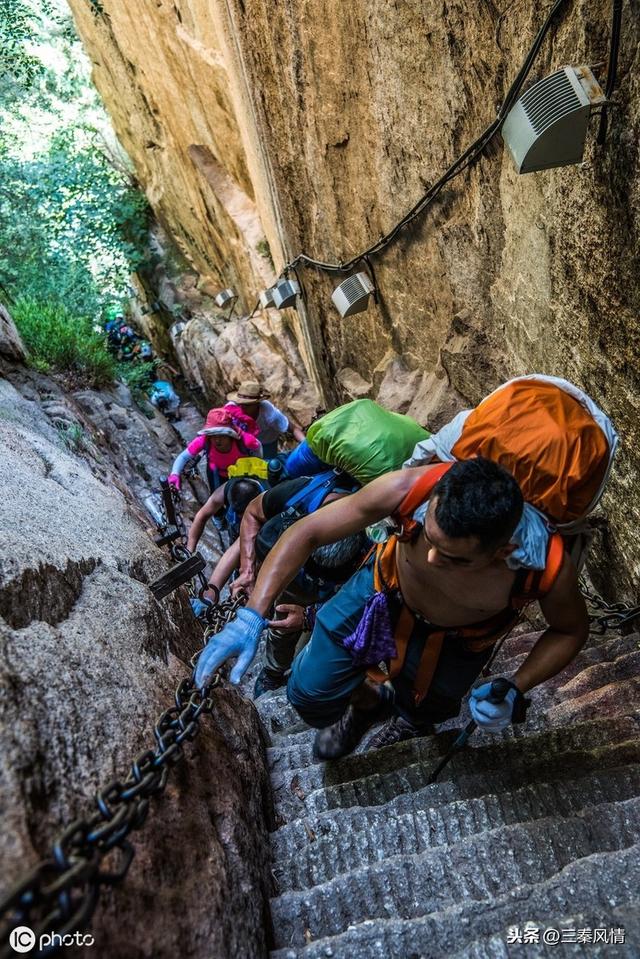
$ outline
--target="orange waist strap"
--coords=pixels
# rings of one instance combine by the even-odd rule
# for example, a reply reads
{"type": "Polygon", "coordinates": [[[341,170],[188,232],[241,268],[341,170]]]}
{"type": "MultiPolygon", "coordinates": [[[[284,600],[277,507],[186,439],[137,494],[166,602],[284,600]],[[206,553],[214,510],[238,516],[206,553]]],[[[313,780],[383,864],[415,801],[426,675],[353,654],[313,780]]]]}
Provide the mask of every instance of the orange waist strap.
{"type": "MultiPolygon", "coordinates": [[[[444,640],[449,632],[468,637],[470,646],[478,651],[493,645],[500,635],[509,630],[519,615],[511,610],[506,610],[507,616],[499,614],[486,622],[451,630],[434,626],[427,636],[414,682],[413,691],[414,701],[417,706],[425,697],[430,687],[440,656],[444,640]]],[[[390,660],[388,671],[378,667],[370,667],[366,673],[373,681],[380,682],[395,678],[401,671],[405,661],[409,641],[415,625],[416,616],[404,602],[400,594],[401,607],[394,631],[394,638],[396,646],[396,656],[390,660]]],[[[397,569],[396,552],[399,539],[393,534],[387,542],[376,546],[374,566],[374,587],[377,592],[399,592],[400,587],[397,569]]]]}

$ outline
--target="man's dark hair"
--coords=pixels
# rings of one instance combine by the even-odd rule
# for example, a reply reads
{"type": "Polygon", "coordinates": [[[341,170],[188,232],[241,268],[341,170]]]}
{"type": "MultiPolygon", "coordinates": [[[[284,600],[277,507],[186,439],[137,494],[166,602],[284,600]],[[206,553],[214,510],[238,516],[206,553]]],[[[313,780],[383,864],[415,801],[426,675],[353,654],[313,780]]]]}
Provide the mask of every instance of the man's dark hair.
{"type": "Polygon", "coordinates": [[[242,515],[250,502],[263,491],[261,484],[256,479],[238,477],[229,481],[229,486],[227,490],[227,499],[228,503],[238,515],[242,515]]]}
{"type": "Polygon", "coordinates": [[[435,486],[432,495],[437,498],[435,518],[442,531],[451,538],[476,537],[483,552],[490,552],[508,543],[521,517],[524,503],[520,488],[514,477],[501,466],[483,457],[477,457],[472,459],[454,463],[435,486]]]}

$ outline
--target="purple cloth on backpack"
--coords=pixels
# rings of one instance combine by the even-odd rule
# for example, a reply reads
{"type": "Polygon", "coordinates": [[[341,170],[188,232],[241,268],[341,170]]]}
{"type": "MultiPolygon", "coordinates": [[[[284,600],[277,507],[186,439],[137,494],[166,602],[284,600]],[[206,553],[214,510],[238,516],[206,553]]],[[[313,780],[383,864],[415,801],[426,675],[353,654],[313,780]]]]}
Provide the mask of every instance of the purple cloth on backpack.
{"type": "Polygon", "coordinates": [[[395,657],[397,653],[391,620],[388,599],[387,595],[383,592],[377,592],[366,603],[360,620],[355,630],[342,641],[343,646],[351,653],[354,665],[376,665],[384,660],[388,660],[395,657]]]}

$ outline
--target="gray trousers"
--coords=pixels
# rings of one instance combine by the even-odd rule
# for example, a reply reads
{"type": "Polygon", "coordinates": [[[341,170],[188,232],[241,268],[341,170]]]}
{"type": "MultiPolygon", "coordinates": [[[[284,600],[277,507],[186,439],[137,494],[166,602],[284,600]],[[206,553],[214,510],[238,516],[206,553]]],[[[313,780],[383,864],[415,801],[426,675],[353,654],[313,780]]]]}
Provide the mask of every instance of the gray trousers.
{"type": "MultiPolygon", "coordinates": [[[[267,632],[264,657],[265,671],[273,678],[281,678],[290,668],[295,657],[299,643],[304,638],[301,648],[307,643],[311,635],[300,630],[293,631],[280,629],[276,627],[270,627],[267,632]]],[[[300,605],[305,607],[318,601],[318,597],[314,594],[298,592],[294,586],[290,586],[278,598],[275,605],[284,604],[300,605]]]]}

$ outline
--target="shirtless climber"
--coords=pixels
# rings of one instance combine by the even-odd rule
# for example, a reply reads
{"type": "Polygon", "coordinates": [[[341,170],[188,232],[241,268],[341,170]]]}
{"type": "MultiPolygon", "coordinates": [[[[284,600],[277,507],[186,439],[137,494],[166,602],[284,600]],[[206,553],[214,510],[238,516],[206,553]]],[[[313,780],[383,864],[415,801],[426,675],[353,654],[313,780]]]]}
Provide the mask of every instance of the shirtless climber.
{"type": "Polygon", "coordinates": [[[557,536],[551,536],[546,569],[537,574],[511,569],[507,562],[515,548],[512,538],[521,517],[524,502],[518,484],[502,467],[480,457],[450,465],[430,465],[387,474],[346,499],[340,500],[299,521],[286,532],[262,566],[248,607],[208,643],[197,664],[196,681],[201,686],[225,660],[238,656],[230,678],[237,684],[254,657],[270,604],[315,548],[398,512],[412,535],[404,541],[392,536],[319,612],[310,643],[295,659],[287,696],[304,720],[318,729],[315,748],[318,759],[336,758],[353,750],[371,724],[392,714],[370,745],[384,745],[432,731],[432,725],[456,716],[462,699],[491,655],[492,646],[517,620],[518,608],[538,597],[548,627],[511,679],[511,687],[503,703],[492,702],[488,683],[472,691],[471,713],[481,729],[500,730],[509,725],[525,693],[559,672],[578,654],[588,635],[587,611],[578,587],[577,572],[557,536]],[[417,480],[430,489],[423,527],[403,519],[417,480]],[[377,683],[366,679],[367,670],[377,666],[377,683]],[[392,674],[392,684],[381,684],[386,669],[392,674]]]}

